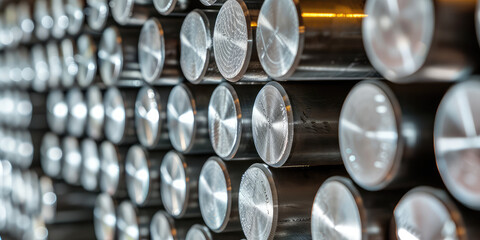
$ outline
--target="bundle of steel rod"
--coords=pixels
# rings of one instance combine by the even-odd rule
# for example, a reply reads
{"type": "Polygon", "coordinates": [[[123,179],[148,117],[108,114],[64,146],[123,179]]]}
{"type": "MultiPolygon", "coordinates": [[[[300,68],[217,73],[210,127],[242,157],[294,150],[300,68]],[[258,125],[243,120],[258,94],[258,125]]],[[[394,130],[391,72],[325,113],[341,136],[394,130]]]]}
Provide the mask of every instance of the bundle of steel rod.
{"type": "Polygon", "coordinates": [[[445,1],[441,0],[108,0],[0,0],[0,239],[44,240],[49,239],[259,240],[324,239],[353,240],[433,240],[444,239],[475,240],[480,238],[480,143],[480,67],[480,0],[445,1]]]}

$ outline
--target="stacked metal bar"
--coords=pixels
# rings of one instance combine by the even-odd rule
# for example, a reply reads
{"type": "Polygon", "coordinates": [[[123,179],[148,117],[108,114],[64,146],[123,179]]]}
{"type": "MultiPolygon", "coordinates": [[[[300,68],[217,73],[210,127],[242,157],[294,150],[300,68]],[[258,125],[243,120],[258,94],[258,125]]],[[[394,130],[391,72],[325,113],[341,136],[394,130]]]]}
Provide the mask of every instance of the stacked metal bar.
{"type": "Polygon", "coordinates": [[[480,81],[478,77],[480,23],[475,0],[451,1],[433,0],[57,0],[0,1],[0,239],[190,239],[222,240],[323,239],[367,240],[372,239],[452,239],[471,240],[480,238],[480,143],[480,81]]]}

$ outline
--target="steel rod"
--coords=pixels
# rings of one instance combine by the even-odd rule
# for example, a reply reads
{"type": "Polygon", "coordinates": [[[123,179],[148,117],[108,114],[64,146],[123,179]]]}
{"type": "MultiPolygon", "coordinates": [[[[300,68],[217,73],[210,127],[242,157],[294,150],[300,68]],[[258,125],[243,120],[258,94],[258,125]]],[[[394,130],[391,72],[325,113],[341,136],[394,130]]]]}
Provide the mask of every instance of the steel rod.
{"type": "Polygon", "coordinates": [[[49,0],[52,17],[53,21],[53,25],[51,30],[51,34],[53,38],[57,39],[61,39],[66,35],[66,31],[68,27],[69,23],[69,20],[66,14],[65,9],[65,0],[49,0]]]}
{"type": "Polygon", "coordinates": [[[86,4],[86,0],[64,0],[65,2],[65,13],[68,20],[68,26],[66,30],[67,33],[72,36],[76,36],[77,35],[82,31],[85,20],[85,16],[84,9],[86,4]]]}
{"type": "Polygon", "coordinates": [[[112,0],[110,3],[112,17],[117,23],[121,25],[125,25],[138,26],[143,24],[154,11],[152,4],[153,4],[152,0],[112,0]]]}
{"type": "Polygon", "coordinates": [[[52,40],[47,43],[45,47],[46,49],[46,53],[50,75],[48,81],[47,86],[50,90],[51,89],[59,88],[61,80],[62,74],[62,64],[60,54],[60,48],[59,44],[55,41],[52,41],[52,40]]]}
{"type": "Polygon", "coordinates": [[[136,208],[131,202],[127,201],[123,201],[117,208],[117,222],[116,226],[118,234],[118,239],[131,239],[146,240],[150,239],[149,225],[151,218],[155,213],[153,209],[145,208],[136,208]]]}
{"type": "Polygon", "coordinates": [[[62,134],[66,132],[68,117],[68,111],[69,111],[65,97],[64,93],[59,90],[55,90],[49,92],[47,96],[46,104],[47,116],[47,123],[50,129],[57,134],[62,134]]]}
{"type": "Polygon", "coordinates": [[[101,190],[116,198],[123,198],[128,196],[126,183],[125,178],[125,160],[126,154],[128,150],[126,147],[119,147],[108,141],[103,141],[100,146],[99,152],[100,156],[101,167],[100,182],[100,186],[101,190]]]}
{"type": "Polygon", "coordinates": [[[115,87],[109,87],[105,93],[104,98],[105,120],[104,125],[106,138],[115,144],[131,144],[137,141],[135,130],[134,118],[135,110],[135,101],[137,90],[133,88],[123,88],[119,89],[115,87]]]}
{"type": "Polygon", "coordinates": [[[95,191],[99,190],[99,183],[101,164],[100,162],[99,149],[96,142],[92,139],[86,138],[82,140],[80,148],[81,148],[82,162],[82,166],[80,180],[81,184],[85,190],[90,191],[95,191]]]}
{"type": "Polygon", "coordinates": [[[221,239],[230,240],[239,239],[243,238],[243,234],[240,232],[217,233],[213,233],[209,231],[209,229],[205,226],[200,224],[196,224],[191,227],[187,233],[185,240],[205,239],[206,240],[221,239]]]}
{"type": "Polygon", "coordinates": [[[65,98],[68,109],[68,118],[66,127],[67,129],[67,133],[75,137],[79,137],[83,136],[85,132],[85,128],[87,120],[87,108],[83,92],[78,88],[72,88],[67,91],[65,98]]]}
{"type": "Polygon", "coordinates": [[[109,0],[86,0],[87,8],[86,16],[86,20],[88,25],[93,31],[98,32],[102,31],[106,26],[112,25],[112,21],[110,13],[109,0]]]}
{"type": "Polygon", "coordinates": [[[115,210],[116,210],[118,203],[107,193],[102,193],[98,195],[95,203],[94,214],[94,221],[95,235],[97,239],[110,240],[114,240],[116,233],[115,229],[117,218],[115,210]]]}
{"type": "Polygon", "coordinates": [[[43,92],[47,90],[48,81],[50,77],[47,55],[46,57],[46,51],[44,45],[36,44],[31,48],[31,52],[32,64],[34,67],[35,73],[35,77],[32,83],[32,90],[39,92],[43,92]]]}
{"type": "Polygon", "coordinates": [[[59,137],[53,133],[49,132],[44,135],[41,146],[40,150],[41,154],[40,161],[42,168],[43,172],[48,176],[54,178],[61,178],[62,162],[62,149],[59,137]]]}
{"type": "Polygon", "coordinates": [[[86,131],[86,135],[91,138],[98,140],[103,139],[104,135],[104,131],[105,111],[103,103],[103,91],[96,85],[92,85],[86,90],[85,95],[86,106],[87,110],[86,131]]]}
{"type": "Polygon", "coordinates": [[[78,72],[78,65],[76,61],[75,62],[75,57],[78,53],[77,46],[74,40],[69,38],[64,38],[60,43],[63,70],[62,68],[62,76],[61,80],[63,88],[70,88],[74,86],[75,82],[78,72]]]}
{"type": "Polygon", "coordinates": [[[97,48],[96,44],[91,36],[86,34],[82,34],[77,40],[77,45],[78,53],[75,57],[75,61],[78,67],[77,80],[78,86],[82,88],[86,88],[101,80],[97,76],[97,48]]]}
{"type": "Polygon", "coordinates": [[[62,161],[62,177],[68,184],[75,185],[80,185],[80,178],[82,162],[82,158],[79,143],[77,138],[68,136],[62,139],[62,154],[63,152],[62,161]]]}
{"type": "Polygon", "coordinates": [[[48,39],[50,36],[50,32],[53,26],[54,21],[53,20],[48,2],[48,0],[37,0],[39,1],[35,1],[34,13],[35,29],[35,37],[42,41],[48,39]]]}
{"type": "Polygon", "coordinates": [[[152,218],[150,225],[150,232],[152,240],[162,240],[167,239],[184,240],[190,227],[197,223],[198,223],[199,219],[187,219],[175,220],[166,212],[162,210],[158,210],[152,218]]]}
{"type": "Polygon", "coordinates": [[[201,7],[200,3],[196,0],[153,0],[153,2],[154,6],[157,11],[158,12],[163,15],[177,15],[181,14],[182,15],[187,13],[196,8],[201,8],[201,7]]]}

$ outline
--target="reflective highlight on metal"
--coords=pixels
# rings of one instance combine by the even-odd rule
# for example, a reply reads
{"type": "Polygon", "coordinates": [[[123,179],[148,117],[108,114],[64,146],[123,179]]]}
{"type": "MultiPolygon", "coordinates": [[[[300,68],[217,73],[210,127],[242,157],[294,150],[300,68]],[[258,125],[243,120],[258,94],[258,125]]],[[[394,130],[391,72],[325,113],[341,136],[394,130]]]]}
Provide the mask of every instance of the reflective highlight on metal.
{"type": "Polygon", "coordinates": [[[51,89],[57,88],[61,85],[60,84],[62,73],[62,68],[60,56],[60,48],[58,43],[54,41],[50,41],[45,45],[47,59],[49,70],[50,75],[48,81],[47,87],[51,89]]]}
{"type": "Polygon", "coordinates": [[[137,0],[111,0],[110,3],[111,10],[111,14],[113,18],[118,24],[123,25],[132,25],[137,26],[141,25],[148,19],[150,11],[151,5],[150,7],[151,1],[137,0]]]}
{"type": "Polygon", "coordinates": [[[62,57],[62,67],[63,65],[62,74],[62,86],[65,88],[69,88],[73,86],[79,69],[78,65],[75,60],[75,56],[77,55],[77,50],[75,42],[72,39],[66,38],[60,42],[61,53],[62,57]]]}
{"type": "Polygon", "coordinates": [[[172,13],[183,12],[191,8],[191,5],[195,5],[195,1],[187,0],[153,0],[153,5],[154,3],[155,8],[160,14],[164,15],[168,15],[172,13]]]}
{"type": "Polygon", "coordinates": [[[42,143],[40,150],[40,157],[41,155],[40,161],[42,168],[43,172],[47,175],[54,178],[58,178],[60,175],[62,167],[62,162],[61,162],[63,155],[59,137],[53,133],[46,133],[43,138],[42,143]]]}
{"type": "Polygon", "coordinates": [[[150,235],[149,228],[151,217],[154,212],[150,209],[139,209],[135,208],[133,204],[128,201],[125,201],[121,203],[117,209],[117,226],[118,239],[150,239],[150,235]]]}
{"type": "MultiPolygon", "coordinates": [[[[78,67],[77,80],[79,87],[84,88],[88,87],[95,81],[97,72],[97,48],[91,36],[86,34],[82,34],[77,40],[77,44],[78,54],[74,57],[78,67]]],[[[72,1],[80,1],[78,0],[69,0],[72,1]]]]}
{"type": "Polygon", "coordinates": [[[435,151],[438,169],[447,188],[455,198],[470,208],[480,210],[480,189],[477,185],[478,172],[475,169],[479,168],[477,155],[478,147],[475,142],[477,141],[480,128],[478,124],[480,116],[480,106],[477,104],[480,91],[480,85],[475,79],[467,82],[463,82],[456,85],[449,90],[444,97],[437,111],[435,122],[435,151]]]}
{"type": "Polygon", "coordinates": [[[110,240],[115,240],[115,228],[117,219],[116,217],[114,200],[106,193],[102,193],[98,195],[95,203],[94,214],[94,220],[95,234],[97,239],[110,240]]]}
{"type": "Polygon", "coordinates": [[[44,92],[47,88],[50,75],[47,56],[46,55],[46,51],[44,45],[36,44],[31,48],[31,52],[32,64],[34,68],[35,72],[35,77],[32,83],[32,89],[38,92],[44,92]]]}
{"type": "Polygon", "coordinates": [[[140,143],[144,146],[151,149],[167,149],[172,148],[168,134],[167,121],[167,114],[166,105],[171,88],[167,87],[155,88],[144,86],[138,93],[135,105],[135,121],[137,136],[140,143]]]}
{"type": "Polygon", "coordinates": [[[202,85],[188,85],[182,84],[174,87],[171,91],[168,99],[167,108],[167,123],[169,131],[169,136],[172,146],[178,151],[186,154],[201,153],[209,153],[213,151],[208,134],[208,110],[209,98],[214,89],[214,86],[202,85]]]}
{"type": "Polygon", "coordinates": [[[105,111],[103,103],[103,94],[99,87],[95,85],[88,87],[88,88],[85,94],[86,103],[87,111],[86,134],[87,136],[98,140],[104,137],[104,131],[105,111]]]}
{"type": "Polygon", "coordinates": [[[89,15],[87,15],[87,23],[90,28],[95,31],[100,31],[104,29],[107,24],[108,18],[109,20],[110,8],[108,2],[108,0],[86,0],[86,3],[88,7],[89,11],[89,15]]]}
{"type": "Polygon", "coordinates": [[[63,152],[62,178],[69,184],[76,185],[80,185],[80,177],[82,166],[82,157],[78,140],[76,138],[67,136],[62,139],[62,154],[63,152]]]}
{"type": "Polygon", "coordinates": [[[83,94],[81,90],[77,88],[70,88],[65,96],[68,109],[67,132],[71,135],[76,137],[80,137],[84,135],[87,118],[87,108],[85,100],[83,94]]]}
{"type": "Polygon", "coordinates": [[[175,220],[166,212],[162,210],[156,212],[151,221],[150,226],[150,234],[152,240],[170,240],[185,239],[187,232],[191,226],[198,222],[198,219],[192,218],[194,219],[187,219],[175,220]]]}
{"type": "Polygon", "coordinates": [[[185,240],[213,240],[213,238],[209,231],[207,227],[204,226],[199,224],[194,224],[187,233],[185,240]]]}
{"type": "Polygon", "coordinates": [[[64,37],[69,24],[69,20],[65,12],[65,1],[63,0],[49,0],[52,15],[53,21],[53,26],[51,32],[52,36],[57,39],[60,39],[64,37]]]}
{"type": "Polygon", "coordinates": [[[83,11],[85,7],[85,0],[64,0],[66,1],[64,7],[65,7],[65,11],[68,21],[67,33],[71,35],[75,35],[79,34],[82,29],[85,20],[85,16],[83,11]]]}
{"type": "Polygon", "coordinates": [[[81,145],[82,164],[81,177],[81,183],[84,189],[88,191],[96,191],[99,187],[100,163],[99,151],[97,144],[93,139],[87,139],[82,140],[81,145]]]}
{"type": "Polygon", "coordinates": [[[124,175],[124,170],[125,152],[120,148],[108,141],[103,141],[100,146],[99,150],[101,166],[100,183],[100,187],[102,191],[107,193],[112,196],[122,196],[126,195],[126,187],[124,175]]]}
{"type": "Polygon", "coordinates": [[[17,23],[19,26],[22,32],[22,37],[21,42],[24,43],[29,43],[34,37],[34,29],[35,25],[33,17],[34,13],[34,7],[30,3],[26,1],[22,1],[17,4],[17,15],[18,13],[17,23]]]}
{"type": "Polygon", "coordinates": [[[54,189],[53,182],[51,179],[45,176],[41,176],[39,182],[40,191],[41,197],[41,206],[40,215],[42,218],[46,223],[50,223],[54,221],[55,219],[56,212],[57,208],[57,196],[54,189]]]}
{"type": "Polygon", "coordinates": [[[58,90],[49,91],[46,102],[47,116],[47,122],[50,129],[57,134],[61,134],[65,133],[67,125],[68,115],[69,110],[62,91],[58,90]]]}
{"type": "Polygon", "coordinates": [[[221,81],[221,76],[216,65],[213,50],[213,38],[214,24],[216,17],[216,11],[203,11],[196,8],[187,15],[182,25],[180,33],[180,47],[181,51],[180,58],[180,64],[183,74],[187,80],[195,84],[202,83],[217,83],[221,81]]]}
{"type": "Polygon", "coordinates": [[[126,144],[136,142],[136,136],[134,122],[134,102],[136,91],[135,89],[119,89],[111,86],[105,93],[104,97],[105,119],[105,137],[115,144],[126,144]]]}
{"type": "Polygon", "coordinates": [[[210,6],[221,5],[227,1],[225,0],[200,0],[200,2],[206,6],[210,6]]]}
{"type": "Polygon", "coordinates": [[[35,36],[40,40],[45,40],[49,38],[51,29],[53,28],[54,22],[52,17],[50,13],[50,7],[47,0],[38,0],[36,1],[35,2],[34,12],[35,28],[35,36]]]}

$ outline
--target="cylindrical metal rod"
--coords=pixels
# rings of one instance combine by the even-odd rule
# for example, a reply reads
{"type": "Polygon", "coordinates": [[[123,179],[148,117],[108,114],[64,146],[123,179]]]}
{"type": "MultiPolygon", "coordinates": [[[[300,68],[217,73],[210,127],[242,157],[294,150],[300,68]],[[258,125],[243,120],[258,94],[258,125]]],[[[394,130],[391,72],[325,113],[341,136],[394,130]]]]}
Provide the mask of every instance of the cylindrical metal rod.
{"type": "Polygon", "coordinates": [[[208,125],[210,140],[214,150],[217,155],[226,160],[254,159],[258,159],[259,157],[254,144],[252,132],[252,111],[256,95],[260,90],[263,85],[232,85],[228,83],[221,83],[214,91],[211,96],[208,109],[208,125]]]}
{"type": "Polygon", "coordinates": [[[80,176],[82,167],[82,158],[79,143],[77,139],[69,136],[62,139],[62,151],[63,155],[62,166],[62,176],[65,181],[69,184],[74,185],[80,185],[80,176]]]}
{"type": "Polygon", "coordinates": [[[60,47],[58,43],[54,41],[49,41],[46,45],[46,52],[48,63],[50,75],[48,81],[48,88],[53,89],[59,88],[62,75],[62,64],[60,54],[60,47]]]}
{"type": "Polygon", "coordinates": [[[130,144],[137,141],[135,130],[135,122],[134,118],[135,112],[135,101],[137,90],[132,88],[125,88],[119,89],[115,87],[110,87],[105,93],[104,97],[105,123],[105,137],[115,144],[130,144]]]}
{"type": "Polygon", "coordinates": [[[217,83],[223,80],[216,64],[213,49],[213,34],[217,12],[218,11],[208,10],[203,11],[198,9],[195,9],[186,16],[182,25],[180,35],[180,64],[183,74],[187,80],[195,84],[202,83],[217,83]]]}
{"type": "Polygon", "coordinates": [[[85,94],[86,104],[87,109],[86,132],[87,136],[97,140],[102,139],[104,135],[104,126],[105,112],[103,102],[103,93],[101,89],[95,85],[91,85],[87,90],[85,94]]]}
{"type": "Polygon", "coordinates": [[[206,156],[184,156],[175,151],[172,150],[165,155],[161,163],[160,169],[161,185],[161,196],[163,204],[167,212],[175,218],[196,217],[200,217],[201,214],[198,202],[198,181],[201,169],[206,160],[206,156]]]}
{"type": "Polygon", "coordinates": [[[25,212],[30,215],[33,216],[37,216],[41,211],[42,202],[41,195],[41,191],[39,181],[40,180],[38,176],[34,171],[30,170],[26,172],[25,180],[26,188],[26,197],[25,212]]]}
{"type": "Polygon", "coordinates": [[[127,148],[119,147],[108,141],[103,141],[100,146],[99,151],[101,161],[100,187],[102,191],[108,193],[108,194],[117,198],[122,198],[127,196],[127,192],[125,178],[125,157],[127,152],[127,148]]]}
{"type": "Polygon", "coordinates": [[[379,78],[380,76],[370,64],[363,47],[362,36],[362,21],[365,16],[364,11],[364,0],[327,0],[323,1],[309,0],[292,1],[288,0],[266,0],[262,6],[258,18],[258,24],[256,38],[257,49],[261,65],[269,76],[277,80],[318,80],[379,78]]]}
{"type": "Polygon", "coordinates": [[[42,168],[43,172],[48,176],[54,178],[59,178],[61,173],[62,165],[62,150],[59,137],[55,133],[48,132],[43,136],[42,144],[40,149],[41,155],[40,161],[42,168]]]}
{"type": "Polygon", "coordinates": [[[78,67],[77,80],[78,86],[82,88],[86,88],[93,84],[97,78],[97,48],[95,43],[93,39],[90,35],[84,34],[77,39],[77,44],[78,54],[74,57],[78,67]]]}
{"type": "Polygon", "coordinates": [[[81,145],[82,164],[81,177],[80,181],[84,189],[88,191],[95,191],[99,189],[100,165],[100,161],[99,150],[96,142],[92,139],[87,138],[82,140],[81,145]]]}
{"type": "Polygon", "coordinates": [[[221,6],[228,0],[199,0],[200,2],[206,6],[221,6]]]}
{"type": "Polygon", "coordinates": [[[152,149],[171,149],[171,144],[168,134],[167,119],[167,103],[171,88],[169,87],[165,87],[153,88],[145,85],[138,93],[135,105],[135,121],[137,136],[140,143],[147,148],[152,149]]]}
{"type": "Polygon", "coordinates": [[[32,64],[34,67],[35,73],[35,77],[32,83],[32,89],[38,92],[44,92],[47,88],[50,75],[47,56],[46,55],[46,51],[44,46],[39,44],[35,44],[31,49],[32,64]]]}
{"type": "Polygon", "coordinates": [[[480,210],[480,190],[477,184],[480,180],[480,176],[477,170],[480,166],[480,158],[477,153],[480,146],[477,142],[479,138],[478,132],[480,120],[480,106],[478,101],[480,94],[480,83],[475,78],[469,81],[460,83],[451,88],[444,96],[439,106],[435,119],[434,135],[435,139],[435,151],[437,166],[444,183],[449,191],[454,197],[465,205],[473,209],[480,210]]]}
{"type": "Polygon", "coordinates": [[[95,203],[94,214],[94,222],[95,234],[97,239],[108,240],[115,240],[115,228],[117,219],[115,209],[116,211],[116,203],[108,193],[102,193],[98,195],[95,203]]]}
{"type": "Polygon", "coordinates": [[[120,28],[112,26],[105,29],[102,34],[98,49],[99,68],[99,72],[103,82],[106,86],[119,85],[138,85],[141,81],[142,77],[140,71],[140,67],[138,61],[138,40],[139,30],[135,28],[120,28]]]}
{"type": "MultiPolygon", "coordinates": [[[[21,82],[19,83],[19,87],[26,90],[30,88],[35,77],[34,65],[31,61],[31,55],[29,51],[26,47],[21,47],[17,49],[18,59],[18,64],[20,65],[21,73],[21,82]]],[[[52,65],[50,62],[48,66],[52,65]]],[[[1,80],[2,76],[1,78],[0,76],[0,82],[1,80]]]]}
{"type": "Polygon", "coordinates": [[[195,224],[189,229],[185,238],[185,240],[198,240],[196,239],[209,240],[219,239],[226,240],[232,240],[243,239],[244,235],[240,232],[217,233],[213,233],[209,231],[209,230],[206,226],[199,224],[195,224]]]}
{"type": "Polygon", "coordinates": [[[379,0],[368,0],[365,7],[365,14],[368,15],[363,23],[363,38],[367,54],[374,67],[388,80],[396,82],[431,81],[452,81],[461,79],[478,69],[480,53],[475,33],[475,23],[474,19],[476,0],[461,1],[445,1],[439,0],[417,1],[407,1],[395,0],[390,2],[379,0]]]}
{"type": "Polygon", "coordinates": [[[11,201],[13,205],[19,208],[24,208],[26,200],[26,186],[24,178],[24,173],[18,168],[13,168],[12,171],[12,182],[11,197],[11,201]]]}
{"type": "Polygon", "coordinates": [[[34,29],[35,27],[35,35],[38,39],[43,41],[44,40],[48,39],[50,36],[50,32],[53,26],[54,22],[50,12],[50,7],[48,3],[48,0],[37,0],[36,2],[35,0],[34,16],[35,24],[34,29]]]}
{"type": "Polygon", "coordinates": [[[51,12],[52,13],[53,25],[51,30],[51,34],[53,38],[59,39],[63,38],[66,34],[66,30],[69,24],[69,20],[65,12],[65,0],[49,0],[51,12]]]}
{"type": "Polygon", "coordinates": [[[16,161],[18,166],[24,169],[30,168],[31,167],[35,167],[39,166],[39,160],[40,156],[39,151],[44,131],[17,130],[15,136],[16,144],[17,148],[15,150],[15,156],[12,160],[16,161]]]}
{"type": "Polygon", "coordinates": [[[179,36],[183,18],[163,18],[159,19],[155,18],[151,18],[145,22],[140,33],[138,43],[138,56],[142,77],[147,83],[157,85],[174,85],[183,81],[183,77],[180,68],[178,59],[180,48],[180,38],[179,36]]]}
{"type": "Polygon", "coordinates": [[[111,9],[111,13],[113,18],[118,24],[123,25],[129,25],[138,26],[143,24],[148,18],[153,11],[152,0],[111,0],[110,3],[111,9]]]}
{"type": "Polygon", "coordinates": [[[66,102],[65,97],[63,92],[59,90],[55,90],[48,93],[46,104],[47,114],[47,122],[50,129],[57,134],[62,134],[66,132],[67,123],[68,119],[68,107],[66,102]]]}
{"type": "Polygon", "coordinates": [[[151,217],[154,215],[154,210],[147,208],[135,208],[131,202],[127,201],[123,201],[117,208],[117,220],[116,227],[117,229],[118,239],[128,239],[149,240],[150,238],[149,226],[151,217]]]}
{"type": "Polygon", "coordinates": [[[256,29],[259,10],[263,1],[259,1],[254,3],[247,3],[242,0],[229,0],[224,3],[218,14],[213,35],[213,45],[216,63],[219,70],[223,77],[228,81],[235,82],[240,80],[251,81],[267,81],[268,78],[259,61],[255,43],[256,29]]]}
{"type": "Polygon", "coordinates": [[[360,240],[377,239],[388,239],[389,233],[388,229],[395,205],[401,197],[401,192],[393,192],[389,191],[381,192],[371,192],[358,188],[349,178],[336,176],[328,179],[322,184],[316,195],[312,208],[311,227],[312,237],[314,240],[327,239],[356,239],[360,240]]]}
{"type": "Polygon", "coordinates": [[[158,152],[148,151],[139,145],[135,145],[130,147],[126,156],[125,163],[125,170],[128,195],[133,203],[140,206],[158,206],[162,204],[160,193],[160,163],[166,152],[158,152]]]}
{"type": "Polygon", "coordinates": [[[0,198],[6,199],[11,196],[12,182],[12,165],[9,161],[5,160],[0,160],[0,174],[1,178],[0,187],[0,198]]]}
{"type": "Polygon", "coordinates": [[[111,25],[108,23],[110,19],[110,12],[109,1],[107,0],[86,0],[86,3],[88,7],[88,13],[86,17],[87,17],[87,23],[90,28],[95,31],[98,32],[102,31],[106,26],[111,25]]]}
{"type": "Polygon", "coordinates": [[[257,96],[253,107],[252,122],[253,139],[258,153],[263,160],[268,164],[275,167],[284,166],[304,166],[338,164],[343,163],[339,152],[338,135],[338,123],[343,102],[354,82],[348,81],[337,82],[329,81],[328,82],[306,83],[283,83],[271,82],[264,86],[257,96]]]}
{"type": "Polygon", "coordinates": [[[247,239],[269,240],[274,239],[290,239],[294,238],[303,239],[307,239],[311,237],[310,232],[310,227],[311,207],[316,193],[321,184],[329,177],[340,174],[344,176],[344,171],[339,167],[332,167],[324,166],[320,169],[316,168],[272,168],[265,164],[253,164],[243,175],[240,185],[239,194],[239,214],[243,231],[247,239]]]}
{"type": "Polygon", "coordinates": [[[22,1],[17,4],[18,24],[22,31],[22,36],[21,43],[27,44],[33,41],[35,37],[34,34],[35,25],[33,16],[34,14],[34,5],[32,2],[28,1],[22,1]]]}
{"type": "Polygon", "coordinates": [[[199,177],[198,184],[199,205],[204,222],[211,230],[218,233],[223,232],[241,231],[241,227],[238,209],[238,194],[242,175],[250,166],[252,162],[225,162],[217,157],[210,157],[203,166],[199,177]]]}
{"type": "Polygon", "coordinates": [[[76,137],[80,137],[84,135],[86,122],[87,118],[87,109],[86,104],[83,93],[80,89],[76,88],[70,88],[65,96],[68,109],[67,132],[71,135],[76,137]]]}
{"type": "Polygon", "coordinates": [[[210,85],[191,85],[181,84],[172,89],[169,96],[167,106],[167,123],[169,131],[169,135],[172,145],[176,150],[185,154],[202,153],[209,153],[213,152],[212,146],[210,142],[208,130],[208,110],[209,98],[215,87],[210,85]]]}
{"type": "Polygon", "coordinates": [[[418,187],[407,192],[399,202],[395,208],[394,215],[394,220],[395,226],[391,228],[392,235],[397,239],[460,239],[465,240],[476,239],[480,236],[480,232],[478,227],[480,218],[478,212],[470,211],[455,202],[442,190],[429,187],[418,187]]]}
{"type": "Polygon", "coordinates": [[[65,11],[68,21],[67,33],[73,36],[78,35],[81,31],[83,27],[85,19],[84,9],[85,7],[85,0],[63,0],[66,1],[64,7],[65,7],[65,11]]]}
{"type": "Polygon", "coordinates": [[[153,0],[153,5],[154,3],[155,8],[160,14],[165,15],[176,14],[180,14],[189,12],[193,9],[198,7],[201,8],[201,5],[200,5],[198,0],[153,0]]]}
{"type": "Polygon", "coordinates": [[[63,68],[61,81],[64,88],[69,88],[74,86],[75,82],[78,72],[78,65],[75,60],[75,56],[78,54],[77,50],[77,46],[74,40],[68,38],[64,38],[60,43],[61,52],[62,58],[62,64],[63,68]]]}
{"type": "Polygon", "coordinates": [[[41,197],[41,208],[39,216],[47,223],[51,223],[55,220],[56,210],[57,196],[55,193],[55,191],[52,179],[48,177],[44,176],[41,176],[39,182],[40,191],[41,197]]]}
{"type": "Polygon", "coordinates": [[[435,113],[438,105],[447,88],[445,84],[426,85],[422,84],[398,85],[388,84],[378,81],[364,81],[357,84],[347,96],[342,108],[339,124],[339,138],[340,150],[345,167],[354,181],[362,187],[368,190],[377,190],[388,188],[406,187],[423,183],[429,183],[434,184],[439,182],[438,173],[435,166],[433,142],[433,129],[435,113]]]}
{"type": "Polygon", "coordinates": [[[178,240],[184,240],[190,227],[197,223],[198,223],[199,219],[187,219],[175,220],[166,212],[162,210],[156,212],[151,221],[150,226],[150,236],[152,240],[163,240],[167,239],[178,240]]]}

